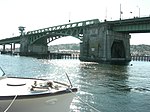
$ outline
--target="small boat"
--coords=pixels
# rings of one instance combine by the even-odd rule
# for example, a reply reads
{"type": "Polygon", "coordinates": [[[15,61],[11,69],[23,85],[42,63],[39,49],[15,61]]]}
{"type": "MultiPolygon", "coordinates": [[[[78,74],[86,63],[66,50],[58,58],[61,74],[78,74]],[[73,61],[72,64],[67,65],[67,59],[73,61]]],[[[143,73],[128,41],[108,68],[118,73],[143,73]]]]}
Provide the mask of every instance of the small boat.
{"type": "Polygon", "coordinates": [[[21,77],[8,77],[5,75],[4,75],[0,77],[0,112],[69,112],[70,108],[70,105],[72,101],[74,96],[75,96],[75,92],[77,92],[77,88],[72,87],[72,85],[56,81],[52,81],[47,79],[27,78],[21,77]]]}

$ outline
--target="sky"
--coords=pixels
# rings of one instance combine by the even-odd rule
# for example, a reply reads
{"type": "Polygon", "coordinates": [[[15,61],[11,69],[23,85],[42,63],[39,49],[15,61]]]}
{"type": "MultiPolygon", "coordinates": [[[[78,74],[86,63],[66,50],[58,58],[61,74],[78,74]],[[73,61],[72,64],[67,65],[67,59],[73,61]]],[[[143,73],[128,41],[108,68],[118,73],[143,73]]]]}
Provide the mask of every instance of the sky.
{"type": "MultiPolygon", "coordinates": [[[[121,10],[123,13],[121,17],[122,19],[126,19],[136,17],[143,17],[150,16],[150,10],[149,3],[150,5],[150,0],[0,0],[0,39],[7,38],[19,35],[18,26],[22,26],[26,27],[26,31],[36,30],[39,29],[68,23],[70,18],[71,22],[73,22],[84,21],[82,20],[99,19],[103,23],[104,19],[111,20],[119,20],[120,18],[120,3],[121,5],[121,10]]],[[[135,45],[140,44],[146,44],[150,45],[150,33],[146,34],[131,34],[131,38],[130,43],[135,45]]],[[[69,37],[69,38],[64,37],[61,39],[59,39],[53,42],[52,43],[56,44],[61,43],[70,42],[70,43],[79,42],[79,40],[73,37],[69,37]]]]}

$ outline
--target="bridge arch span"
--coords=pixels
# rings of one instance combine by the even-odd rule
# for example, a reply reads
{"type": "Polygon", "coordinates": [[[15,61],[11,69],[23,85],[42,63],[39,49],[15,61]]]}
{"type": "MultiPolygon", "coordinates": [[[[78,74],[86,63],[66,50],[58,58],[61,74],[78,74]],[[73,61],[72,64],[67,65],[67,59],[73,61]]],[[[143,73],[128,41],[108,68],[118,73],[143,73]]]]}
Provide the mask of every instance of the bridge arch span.
{"type": "Polygon", "coordinates": [[[49,44],[51,42],[63,37],[71,36],[78,39],[82,41],[83,36],[84,35],[76,31],[73,32],[69,31],[67,32],[57,32],[47,33],[44,35],[39,35],[31,37],[30,38],[30,43],[31,45],[37,43],[38,43],[46,39],[47,40],[47,44],[49,44]]]}

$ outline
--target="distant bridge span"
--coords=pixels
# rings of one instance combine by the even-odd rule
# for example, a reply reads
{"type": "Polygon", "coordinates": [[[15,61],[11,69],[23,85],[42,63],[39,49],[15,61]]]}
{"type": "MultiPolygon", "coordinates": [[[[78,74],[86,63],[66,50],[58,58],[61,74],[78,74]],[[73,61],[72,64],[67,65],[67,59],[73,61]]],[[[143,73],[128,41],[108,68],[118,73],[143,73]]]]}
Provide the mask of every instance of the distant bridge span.
{"type": "Polygon", "coordinates": [[[109,24],[111,24],[113,32],[114,31],[126,33],[150,33],[150,17],[145,17],[143,18],[139,18],[127,19],[119,21],[110,21],[109,24]]]}

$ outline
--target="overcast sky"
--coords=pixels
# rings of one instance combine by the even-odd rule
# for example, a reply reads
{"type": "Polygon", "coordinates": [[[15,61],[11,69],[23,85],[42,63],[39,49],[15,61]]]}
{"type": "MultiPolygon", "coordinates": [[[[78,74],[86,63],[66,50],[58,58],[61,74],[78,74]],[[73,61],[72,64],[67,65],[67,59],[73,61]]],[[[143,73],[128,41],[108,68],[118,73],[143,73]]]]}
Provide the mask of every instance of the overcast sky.
{"type": "MultiPolygon", "coordinates": [[[[150,0],[0,0],[0,39],[5,38],[10,38],[8,37],[19,35],[18,32],[18,26],[24,26],[26,27],[26,31],[34,30],[42,28],[50,27],[51,26],[64,24],[68,23],[69,19],[73,22],[81,21],[85,20],[94,19],[99,19],[100,21],[104,21],[104,19],[111,20],[118,20],[120,17],[120,3],[123,14],[122,15],[122,19],[127,19],[127,18],[150,16],[150,0]]],[[[149,44],[150,46],[150,34],[133,34],[131,38],[131,44],[149,44]]],[[[74,38],[71,38],[67,41],[77,41],[78,43],[78,40],[74,38]]],[[[61,42],[63,41],[59,39],[57,39],[61,42]]]]}

